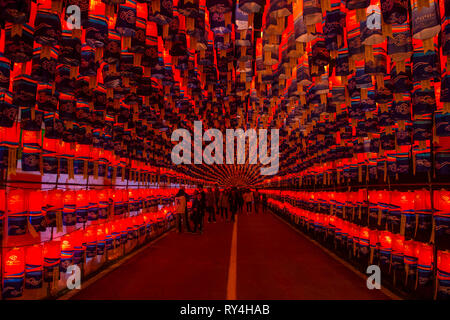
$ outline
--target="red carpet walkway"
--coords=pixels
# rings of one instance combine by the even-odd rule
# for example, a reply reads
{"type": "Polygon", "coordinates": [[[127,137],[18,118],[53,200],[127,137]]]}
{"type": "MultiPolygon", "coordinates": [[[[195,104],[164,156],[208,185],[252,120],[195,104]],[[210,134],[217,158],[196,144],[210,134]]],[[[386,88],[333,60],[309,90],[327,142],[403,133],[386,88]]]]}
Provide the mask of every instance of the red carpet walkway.
{"type": "MultiPolygon", "coordinates": [[[[259,213],[251,215],[240,214],[238,218],[237,237],[236,278],[236,299],[389,299],[380,290],[367,290],[365,281],[288,226],[273,215],[259,213]]],[[[206,224],[204,235],[180,234],[172,232],[96,282],[76,294],[72,299],[226,299],[230,252],[233,229],[233,224],[219,222],[215,224],[206,224]]]]}

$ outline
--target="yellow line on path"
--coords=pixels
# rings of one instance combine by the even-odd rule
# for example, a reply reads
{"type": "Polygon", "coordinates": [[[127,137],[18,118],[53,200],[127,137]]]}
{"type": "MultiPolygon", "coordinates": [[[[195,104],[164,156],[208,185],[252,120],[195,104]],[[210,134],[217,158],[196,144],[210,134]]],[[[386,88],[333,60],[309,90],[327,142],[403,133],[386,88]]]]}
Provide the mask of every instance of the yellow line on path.
{"type": "Polygon", "coordinates": [[[236,289],[237,275],[236,277],[237,271],[237,265],[236,261],[237,257],[237,228],[238,216],[236,213],[235,217],[235,221],[233,227],[232,240],[231,245],[230,260],[228,274],[227,291],[226,300],[236,300],[236,289]]]}

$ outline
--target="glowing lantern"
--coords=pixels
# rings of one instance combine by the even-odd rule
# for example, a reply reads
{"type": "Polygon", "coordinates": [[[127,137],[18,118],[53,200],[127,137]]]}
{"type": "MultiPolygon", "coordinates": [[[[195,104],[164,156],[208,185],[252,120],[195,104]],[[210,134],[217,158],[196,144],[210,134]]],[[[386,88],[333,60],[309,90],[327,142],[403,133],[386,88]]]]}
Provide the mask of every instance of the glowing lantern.
{"type": "Polygon", "coordinates": [[[0,189],[0,243],[3,239],[3,227],[5,211],[6,201],[6,193],[4,189],[0,189]]]}
{"type": "Polygon", "coordinates": [[[418,248],[418,244],[414,241],[408,240],[404,242],[404,260],[406,277],[405,279],[406,283],[405,284],[408,289],[411,290],[415,287],[418,258],[419,253],[418,248]]]}
{"type": "Polygon", "coordinates": [[[67,248],[73,247],[74,251],[73,256],[73,264],[79,265],[84,262],[84,256],[85,248],[83,242],[83,237],[84,235],[82,230],[76,230],[70,234],[70,238],[66,240],[70,241],[67,248]]]}
{"type": "Polygon", "coordinates": [[[404,237],[402,236],[397,234],[393,234],[392,237],[392,260],[391,265],[394,269],[403,268],[404,261],[404,237]]]}
{"type": "Polygon", "coordinates": [[[73,233],[70,233],[63,236],[61,240],[61,252],[60,271],[63,272],[67,272],[67,268],[72,264],[74,254],[73,239],[72,241],[73,235],[73,233]]]}
{"type": "Polygon", "coordinates": [[[418,248],[418,286],[425,286],[431,283],[432,279],[433,261],[433,247],[423,243],[418,244],[418,248]]]}
{"type": "Polygon", "coordinates": [[[123,199],[123,195],[122,190],[114,190],[112,194],[113,203],[114,207],[114,215],[117,216],[122,216],[124,213],[123,199]]]}
{"type": "Polygon", "coordinates": [[[101,190],[96,190],[97,194],[98,204],[99,202],[98,211],[98,218],[102,220],[103,220],[107,219],[108,215],[109,199],[109,190],[107,189],[99,189],[101,190]]]}
{"type": "Polygon", "coordinates": [[[441,190],[439,191],[434,191],[434,205],[436,209],[435,214],[435,221],[436,225],[435,230],[435,243],[438,249],[443,250],[450,250],[450,191],[441,190]]]}
{"type": "Polygon", "coordinates": [[[130,189],[128,190],[129,204],[130,208],[130,212],[136,214],[138,213],[138,190],[136,189],[130,189]]]}
{"type": "Polygon", "coordinates": [[[438,271],[437,276],[439,286],[438,291],[438,297],[441,299],[449,299],[450,295],[450,252],[446,251],[438,251],[437,262],[437,267],[438,271]]]}
{"type": "Polygon", "coordinates": [[[66,226],[72,226],[76,225],[77,218],[76,213],[76,204],[78,200],[75,192],[73,191],[65,191],[63,197],[64,197],[63,218],[63,225],[66,226]]]}
{"type": "Polygon", "coordinates": [[[41,137],[41,131],[36,131],[24,130],[22,134],[23,151],[22,160],[22,171],[40,171],[40,153],[41,145],[40,147],[41,137]]]}
{"type": "Polygon", "coordinates": [[[27,215],[25,199],[25,194],[23,190],[18,189],[10,191],[7,195],[8,221],[8,235],[12,236],[17,235],[21,235],[25,234],[27,226],[27,215]]]}
{"type": "Polygon", "coordinates": [[[386,270],[390,264],[390,260],[392,249],[392,234],[389,232],[385,231],[381,231],[379,234],[380,248],[380,263],[382,267],[386,270]]]}
{"type": "Polygon", "coordinates": [[[373,263],[373,259],[375,255],[375,253],[378,253],[379,238],[377,230],[369,230],[369,235],[370,253],[369,264],[371,264],[373,263]]]}
{"type": "Polygon", "coordinates": [[[45,216],[43,210],[42,211],[43,205],[43,192],[39,191],[31,191],[28,197],[28,206],[30,217],[30,223],[36,231],[46,231],[46,225],[45,216]]]}
{"type": "Polygon", "coordinates": [[[415,212],[418,216],[417,220],[418,226],[417,226],[414,240],[422,242],[427,242],[430,240],[432,233],[432,217],[431,201],[430,192],[425,190],[415,190],[414,208],[415,212]]]}
{"type": "Polygon", "coordinates": [[[24,248],[14,248],[8,251],[4,257],[3,276],[3,292],[2,294],[3,298],[13,298],[22,296],[24,279],[25,268],[24,257],[24,248]]]}
{"type": "Polygon", "coordinates": [[[26,248],[25,266],[26,270],[25,277],[25,289],[36,289],[42,287],[43,273],[43,249],[41,245],[34,245],[26,248]]]}
{"type": "Polygon", "coordinates": [[[102,256],[103,256],[105,252],[106,240],[106,236],[105,229],[104,225],[100,225],[96,227],[97,231],[97,255],[102,256]]]}
{"type": "Polygon", "coordinates": [[[87,216],[89,204],[88,191],[84,190],[80,190],[76,191],[76,213],[77,223],[86,223],[87,221],[87,216]]]}
{"type": "Polygon", "coordinates": [[[95,258],[97,254],[97,230],[95,226],[90,226],[84,230],[84,245],[86,249],[86,258],[95,258]]]}
{"type": "Polygon", "coordinates": [[[105,247],[108,254],[109,255],[112,249],[113,250],[114,248],[114,240],[112,234],[112,223],[108,223],[104,225],[105,243],[105,247]]]}
{"type": "Polygon", "coordinates": [[[60,275],[59,271],[59,267],[61,255],[61,241],[51,241],[45,243],[43,251],[44,259],[44,282],[51,282],[58,279],[60,275]]]}
{"type": "Polygon", "coordinates": [[[360,228],[358,245],[359,249],[359,255],[360,259],[362,259],[364,263],[367,263],[369,259],[370,255],[369,256],[370,250],[370,232],[369,228],[365,227],[360,228]]]}
{"type": "Polygon", "coordinates": [[[88,204],[89,202],[87,214],[88,212],[88,220],[91,221],[97,221],[99,217],[98,212],[99,214],[99,203],[98,194],[97,190],[91,190],[89,191],[88,192],[88,204]]]}
{"type": "Polygon", "coordinates": [[[47,203],[46,214],[47,226],[50,227],[56,227],[57,218],[57,214],[63,215],[62,214],[64,203],[63,191],[61,190],[49,190],[47,196],[47,203]]]}
{"type": "Polygon", "coordinates": [[[111,223],[111,233],[113,240],[113,244],[114,248],[116,248],[120,246],[121,242],[121,236],[120,223],[119,221],[115,221],[111,223]]]}

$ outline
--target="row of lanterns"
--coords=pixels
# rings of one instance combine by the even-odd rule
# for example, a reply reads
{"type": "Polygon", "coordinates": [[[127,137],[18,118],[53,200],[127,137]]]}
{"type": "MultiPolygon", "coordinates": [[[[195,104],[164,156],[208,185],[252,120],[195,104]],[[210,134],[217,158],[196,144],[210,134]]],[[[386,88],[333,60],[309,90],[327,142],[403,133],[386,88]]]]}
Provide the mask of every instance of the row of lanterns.
{"type": "Polygon", "coordinates": [[[276,212],[286,216],[296,225],[316,239],[329,244],[332,249],[341,254],[359,267],[364,271],[367,266],[375,264],[380,266],[383,279],[389,279],[393,285],[409,293],[422,292],[422,298],[431,298],[432,291],[433,285],[433,280],[438,279],[435,294],[438,299],[450,299],[448,278],[450,274],[450,250],[437,250],[437,276],[432,272],[436,261],[433,245],[411,239],[407,239],[404,235],[384,230],[373,229],[345,220],[341,217],[308,210],[294,206],[289,203],[269,198],[269,206],[276,212]]]}
{"type": "Polygon", "coordinates": [[[157,233],[166,231],[173,222],[173,207],[165,206],[161,210],[145,213],[135,216],[117,219],[107,222],[100,222],[76,230],[49,241],[27,246],[4,248],[2,257],[3,265],[3,272],[2,276],[3,282],[3,298],[16,298],[22,296],[24,289],[39,289],[43,287],[43,283],[52,283],[59,281],[61,273],[66,273],[69,266],[74,265],[80,266],[88,260],[93,258],[106,256],[108,260],[113,260],[123,255],[125,246],[128,242],[133,247],[144,242],[157,233]]]}

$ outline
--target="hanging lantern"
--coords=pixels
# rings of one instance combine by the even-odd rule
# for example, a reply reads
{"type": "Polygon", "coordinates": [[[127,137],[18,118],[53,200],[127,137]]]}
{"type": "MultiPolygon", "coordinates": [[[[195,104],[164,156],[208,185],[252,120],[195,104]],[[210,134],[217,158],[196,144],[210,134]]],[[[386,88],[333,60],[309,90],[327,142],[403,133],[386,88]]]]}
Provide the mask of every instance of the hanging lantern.
{"type": "Polygon", "coordinates": [[[397,234],[393,234],[392,237],[392,252],[391,269],[400,270],[404,269],[404,236],[397,234]]]}
{"type": "Polygon", "coordinates": [[[76,192],[72,191],[65,191],[63,197],[64,201],[64,205],[62,215],[63,226],[75,226],[77,221],[77,213],[76,206],[77,208],[77,203],[80,199],[80,207],[83,199],[85,199],[81,195],[79,200],[76,192]]]}
{"type": "Polygon", "coordinates": [[[29,24],[25,23],[26,24],[20,25],[20,30],[18,33],[16,25],[7,24],[5,30],[5,48],[4,55],[14,63],[22,63],[22,69],[27,68],[25,63],[31,60],[33,55],[33,48],[34,36],[33,38],[34,29],[29,24]]]}
{"type": "Polygon", "coordinates": [[[40,171],[41,147],[40,143],[41,141],[41,131],[32,131],[24,130],[22,134],[23,149],[22,160],[22,171],[40,171]]]}
{"type": "Polygon", "coordinates": [[[414,290],[415,286],[417,274],[418,254],[419,254],[418,249],[418,243],[410,240],[404,242],[404,261],[406,277],[405,278],[405,286],[410,290],[414,290]]]}
{"type": "Polygon", "coordinates": [[[87,219],[90,221],[97,221],[99,217],[99,202],[97,190],[91,190],[87,192],[88,194],[88,200],[87,219]]]}
{"type": "Polygon", "coordinates": [[[383,269],[384,271],[388,271],[390,268],[390,264],[392,249],[392,235],[390,232],[386,231],[380,231],[379,233],[380,249],[379,253],[380,255],[380,265],[383,269]]]}
{"type": "Polygon", "coordinates": [[[432,221],[433,217],[432,214],[431,203],[430,192],[425,190],[417,190],[413,193],[415,194],[414,207],[415,213],[417,217],[416,220],[417,224],[414,240],[424,242],[428,242],[432,235],[432,221]]]}
{"type": "Polygon", "coordinates": [[[433,191],[435,212],[434,214],[435,226],[435,243],[436,247],[440,250],[450,250],[450,192],[445,190],[437,190],[433,191]]]}
{"type": "Polygon", "coordinates": [[[97,227],[97,235],[96,233],[97,239],[97,255],[102,256],[104,255],[105,251],[106,243],[106,239],[107,235],[105,230],[105,226],[103,224],[98,226],[97,227]]]}
{"type": "Polygon", "coordinates": [[[108,218],[110,202],[109,195],[109,190],[107,189],[102,189],[98,190],[94,190],[97,192],[98,206],[98,219],[103,220],[107,219],[108,218]]]}
{"type": "Polygon", "coordinates": [[[59,267],[60,272],[64,272],[65,273],[67,272],[67,268],[71,265],[74,257],[74,242],[73,237],[74,237],[73,233],[71,233],[63,236],[61,240],[61,252],[60,269],[59,267]]]}
{"type": "Polygon", "coordinates": [[[25,264],[24,247],[20,248],[15,248],[8,250],[3,258],[2,256],[4,262],[3,267],[3,273],[2,298],[12,298],[21,297],[23,292],[24,277],[25,271],[25,264]]]}
{"type": "Polygon", "coordinates": [[[8,210],[7,214],[8,220],[8,235],[11,236],[20,235],[24,235],[27,229],[28,214],[25,201],[25,192],[19,189],[17,190],[12,190],[7,193],[7,206],[8,210]]]}
{"type": "Polygon", "coordinates": [[[85,245],[84,247],[83,241],[84,237],[83,230],[80,229],[75,231],[70,234],[70,239],[65,239],[71,242],[67,244],[68,246],[67,248],[73,247],[73,249],[74,249],[72,262],[76,265],[81,265],[84,261],[85,245]]]}
{"type": "Polygon", "coordinates": [[[44,258],[44,282],[54,282],[59,280],[60,275],[59,268],[61,256],[61,241],[49,241],[44,244],[43,254],[44,258]]]}
{"type": "Polygon", "coordinates": [[[42,288],[43,272],[43,249],[42,245],[35,245],[26,247],[25,264],[25,289],[37,289],[42,288]]]}
{"type": "Polygon", "coordinates": [[[432,279],[433,275],[433,247],[430,245],[424,243],[420,243],[418,251],[419,251],[418,260],[418,287],[424,287],[431,284],[432,279]]]}
{"type": "Polygon", "coordinates": [[[34,230],[33,232],[37,232],[46,231],[46,227],[45,214],[43,210],[44,205],[43,198],[44,195],[42,191],[31,191],[28,196],[28,210],[30,215],[29,220],[30,224],[34,230]]]}
{"type": "Polygon", "coordinates": [[[438,251],[437,260],[437,267],[438,271],[437,276],[439,286],[438,289],[438,299],[447,300],[449,299],[450,276],[450,252],[446,251],[438,251]]]}

